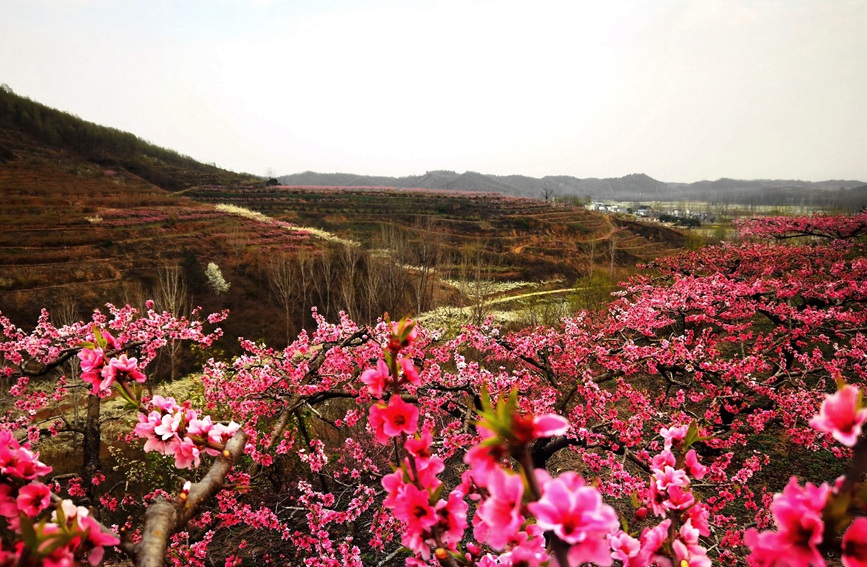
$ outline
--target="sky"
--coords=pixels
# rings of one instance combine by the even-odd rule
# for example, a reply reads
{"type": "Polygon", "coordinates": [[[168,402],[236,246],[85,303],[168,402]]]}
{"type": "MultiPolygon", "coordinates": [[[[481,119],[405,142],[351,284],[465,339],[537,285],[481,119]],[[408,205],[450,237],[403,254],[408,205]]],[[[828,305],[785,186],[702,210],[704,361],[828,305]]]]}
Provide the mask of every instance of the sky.
{"type": "Polygon", "coordinates": [[[216,0],[1,0],[0,11],[0,80],[19,94],[96,123],[129,131],[155,144],[234,171],[265,175],[312,171],[404,176],[438,169],[503,174],[615,177],[641,172],[663,181],[686,182],[725,177],[743,179],[867,179],[867,0],[691,0],[604,1],[216,0]]]}

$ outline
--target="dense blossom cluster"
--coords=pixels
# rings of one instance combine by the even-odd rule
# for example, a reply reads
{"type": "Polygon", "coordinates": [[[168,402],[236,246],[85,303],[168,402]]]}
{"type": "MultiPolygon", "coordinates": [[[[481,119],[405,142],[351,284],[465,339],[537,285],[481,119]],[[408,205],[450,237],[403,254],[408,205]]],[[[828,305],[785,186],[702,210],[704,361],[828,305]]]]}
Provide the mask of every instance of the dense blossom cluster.
{"type": "Polygon", "coordinates": [[[37,480],[53,470],[39,461],[38,454],[31,451],[28,443],[20,444],[10,431],[0,431],[0,513],[6,520],[8,527],[21,537],[11,550],[0,549],[0,565],[21,565],[36,564],[48,567],[64,567],[73,565],[76,559],[86,558],[94,566],[101,562],[105,546],[113,546],[120,542],[113,534],[105,533],[86,508],[76,506],[69,500],[60,500],[54,505],[50,487],[37,480]],[[39,521],[38,518],[50,510],[50,516],[39,521]]]}
{"type": "Polygon", "coordinates": [[[99,345],[92,348],[83,347],[78,353],[81,369],[81,379],[91,384],[93,395],[107,396],[118,378],[131,379],[139,383],[144,383],[147,377],[138,369],[138,362],[136,358],[130,358],[125,354],[107,359],[105,351],[117,352],[122,350],[122,345],[108,333],[101,333],[95,331],[99,345]]]}
{"type": "MultiPolygon", "coordinates": [[[[801,565],[822,567],[826,565],[822,552],[837,535],[838,528],[846,529],[841,541],[842,560],[845,567],[864,567],[867,563],[867,516],[851,517],[852,509],[863,513],[867,508],[867,493],[854,482],[864,480],[864,469],[850,472],[851,477],[841,477],[832,488],[826,482],[819,486],[808,483],[802,487],[796,477],[792,477],[782,493],[776,494],[770,507],[777,530],[759,532],[753,527],[745,532],[745,541],[752,551],[750,558],[752,564],[761,566],[783,564],[801,565]]],[[[810,424],[816,429],[830,434],[841,443],[850,447],[858,445],[863,453],[867,440],[861,439],[861,426],[867,417],[867,408],[862,407],[860,388],[843,383],[838,392],[827,396],[822,404],[820,413],[810,420],[810,424]]]]}
{"type": "Polygon", "coordinates": [[[31,333],[1,317],[0,370],[11,391],[0,427],[0,511],[8,528],[0,545],[0,564],[67,564],[84,558],[98,564],[105,546],[116,545],[138,563],[156,536],[170,564],[305,564],[311,566],[358,566],[401,556],[408,565],[493,566],[601,565],[703,567],[712,564],[823,566],[836,553],[847,567],[867,567],[866,408],[862,400],[867,374],[867,264],[860,239],[867,225],[863,216],[752,220],[740,229],[754,240],[703,249],[660,261],[625,284],[606,311],[578,313],[558,325],[508,332],[491,324],[466,328],[448,340],[407,320],[362,327],[345,316],[333,323],[313,313],[318,326],[279,350],[242,339],[243,354],[230,361],[210,359],[203,370],[204,407],[158,395],[142,398],[147,366],[169,340],[188,340],[208,347],[219,334],[203,332],[204,322],[125,307],[58,329],[44,313],[31,333]],[[74,387],[89,391],[89,409],[114,392],[140,411],[134,435],[144,440],[144,451],[168,455],[181,470],[210,463],[197,484],[157,486],[146,496],[123,492],[123,483],[102,483],[109,471],[93,470],[68,485],[67,493],[95,505],[90,510],[62,500],[58,483],[39,480],[51,472],[34,451],[43,436],[62,432],[74,387]],[[93,518],[110,517],[132,534],[125,541],[93,518]],[[145,521],[128,511],[149,507],[145,521]],[[72,360],[81,373],[66,372],[72,360]]]}
{"type": "Polygon", "coordinates": [[[231,438],[241,426],[233,421],[227,425],[212,422],[211,416],[199,417],[199,413],[190,407],[188,401],[179,406],[174,399],[155,395],[151,403],[155,409],[147,414],[138,414],[139,422],[133,433],[145,439],[144,452],[156,451],[165,455],[173,455],[176,467],[182,469],[200,466],[200,455],[204,453],[215,456],[220,455],[231,438]]]}

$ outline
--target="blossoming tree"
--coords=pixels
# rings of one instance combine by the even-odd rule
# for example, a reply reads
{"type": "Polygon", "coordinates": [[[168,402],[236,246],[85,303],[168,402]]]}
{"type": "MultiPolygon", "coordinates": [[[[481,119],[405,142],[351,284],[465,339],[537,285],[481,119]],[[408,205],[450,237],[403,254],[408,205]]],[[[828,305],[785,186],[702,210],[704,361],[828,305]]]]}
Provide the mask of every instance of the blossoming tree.
{"type": "MultiPolygon", "coordinates": [[[[739,227],[749,241],[704,249],[659,261],[645,274],[626,282],[615,301],[603,311],[579,313],[558,325],[507,332],[491,324],[469,328],[449,339],[405,321],[362,327],[345,317],[331,324],[314,313],[317,326],[280,350],[242,339],[244,354],[231,361],[210,359],[202,371],[204,395],[198,408],[190,401],[142,394],[148,363],[169,337],[209,344],[215,338],[193,320],[123,308],[84,324],[55,330],[44,315],[34,333],[23,333],[4,319],[3,372],[13,382],[0,445],[0,510],[9,527],[0,562],[62,563],[80,557],[98,564],[106,546],[116,546],[141,565],[241,564],[245,559],[258,564],[357,565],[403,561],[411,565],[705,565],[746,561],[756,565],[824,565],[827,553],[841,553],[845,566],[867,565],[864,475],[867,463],[862,396],[867,358],[867,265],[861,240],[867,229],[867,213],[859,216],[757,219],[739,227]],[[53,393],[31,386],[33,376],[47,376],[75,357],[95,407],[111,388],[139,413],[130,438],[143,438],[143,451],[161,456],[189,477],[140,496],[89,484],[89,509],[63,499],[36,451],[43,433],[39,412],[71,386],[61,376],[53,393]]],[[[99,459],[91,459],[82,470],[93,478],[101,474],[99,459]]]]}

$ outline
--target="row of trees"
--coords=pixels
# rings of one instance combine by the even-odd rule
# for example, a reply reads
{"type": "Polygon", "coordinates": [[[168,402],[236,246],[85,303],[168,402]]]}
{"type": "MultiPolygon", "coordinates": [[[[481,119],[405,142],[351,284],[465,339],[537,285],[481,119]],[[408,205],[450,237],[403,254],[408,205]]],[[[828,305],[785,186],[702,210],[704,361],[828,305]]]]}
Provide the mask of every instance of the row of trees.
{"type": "Polygon", "coordinates": [[[419,238],[410,238],[409,233],[395,226],[385,225],[370,251],[353,245],[334,245],[318,253],[306,252],[269,255],[261,267],[272,296],[282,311],[287,343],[302,327],[315,322],[310,317],[310,307],[315,306],[324,317],[333,318],[344,312],[357,322],[374,323],[384,311],[420,314],[446,304],[465,303],[476,306],[480,312],[488,287],[498,267],[497,255],[486,251],[482,242],[472,241],[457,250],[450,248],[432,226],[419,238]],[[443,284],[444,279],[461,282],[464,293],[448,290],[443,284]]]}

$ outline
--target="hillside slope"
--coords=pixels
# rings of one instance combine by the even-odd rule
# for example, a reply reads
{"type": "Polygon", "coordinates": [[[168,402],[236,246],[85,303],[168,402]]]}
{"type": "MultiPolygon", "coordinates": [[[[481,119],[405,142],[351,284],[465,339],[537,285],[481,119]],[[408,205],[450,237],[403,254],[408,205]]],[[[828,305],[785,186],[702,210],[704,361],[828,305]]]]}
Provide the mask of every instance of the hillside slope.
{"type": "MultiPolygon", "coordinates": [[[[465,290],[446,281],[558,281],[562,288],[601,266],[613,277],[682,246],[684,234],[664,227],[644,225],[538,199],[510,197],[490,191],[510,189],[509,183],[476,173],[431,172],[415,180],[422,189],[355,189],[270,187],[248,176],[220,170],[150,144],[127,133],[89,123],[1,89],[0,94],[0,262],[0,311],[17,321],[34,321],[40,308],[47,307],[58,317],[76,318],[107,303],[143,305],[146,299],[158,299],[158,306],[184,312],[199,304],[208,312],[228,308],[234,313],[226,324],[226,336],[280,340],[311,324],[311,306],[332,320],[343,310],[360,322],[374,321],[385,311],[396,314],[420,313],[444,304],[459,305],[469,300],[465,290]],[[209,285],[205,270],[214,262],[231,286],[222,294],[209,285]],[[453,191],[448,187],[472,185],[474,192],[453,191]],[[217,208],[217,204],[236,205],[243,209],[217,208]]],[[[375,182],[381,179],[334,175],[335,182],[375,182]]]]}
{"type": "Polygon", "coordinates": [[[455,278],[465,269],[468,256],[482,259],[486,279],[540,281],[556,279],[571,282],[602,264],[609,269],[628,270],[638,263],[669,254],[683,246],[684,234],[658,224],[644,224],[599,214],[580,207],[546,202],[540,199],[507,196],[482,190],[466,191],[371,187],[320,187],[277,186],[262,188],[197,187],[184,193],[198,201],[240,205],[286,222],[330,231],[372,250],[387,250],[400,264],[418,267],[430,263],[432,254],[437,255],[436,268],[445,278],[455,278]]]}
{"type": "Polygon", "coordinates": [[[109,170],[121,169],[163,189],[176,190],[202,184],[221,184],[249,182],[252,176],[239,174],[200,163],[189,157],[147,142],[130,133],[88,122],[68,113],[54,109],[16,94],[5,85],[0,87],[0,163],[15,161],[19,158],[50,157],[57,153],[68,159],[85,161],[109,170]]]}

